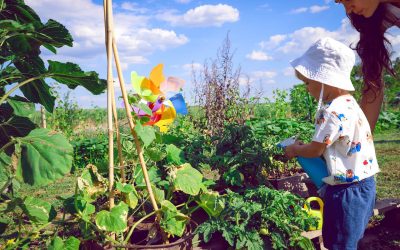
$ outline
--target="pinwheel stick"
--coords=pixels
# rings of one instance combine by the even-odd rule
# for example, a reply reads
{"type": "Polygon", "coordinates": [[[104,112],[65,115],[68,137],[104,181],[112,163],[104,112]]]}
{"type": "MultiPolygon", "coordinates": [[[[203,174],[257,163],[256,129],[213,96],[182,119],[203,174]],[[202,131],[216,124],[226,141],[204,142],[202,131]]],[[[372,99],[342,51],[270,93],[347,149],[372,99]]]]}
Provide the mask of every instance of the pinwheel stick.
{"type": "MultiPolygon", "coordinates": [[[[112,5],[111,0],[106,0],[106,15],[105,15],[107,26],[107,48],[108,62],[110,61],[111,55],[111,46],[113,51],[116,66],[119,79],[121,90],[126,112],[128,119],[131,132],[134,138],[136,149],[138,154],[144,177],[147,189],[149,193],[150,199],[154,209],[156,211],[158,210],[158,206],[155,199],[154,193],[153,193],[147,169],[143,155],[143,151],[140,142],[136,133],[134,129],[135,127],[132,116],[130,112],[130,107],[128,101],[127,92],[125,88],[125,83],[123,77],[117,48],[115,40],[113,36],[112,29],[112,11],[111,7],[112,5]]],[[[113,69],[108,66],[108,70],[110,71],[113,69]]],[[[107,85],[109,86],[109,88],[114,86],[107,85]]],[[[110,183],[111,186],[111,180],[110,183]]]]}

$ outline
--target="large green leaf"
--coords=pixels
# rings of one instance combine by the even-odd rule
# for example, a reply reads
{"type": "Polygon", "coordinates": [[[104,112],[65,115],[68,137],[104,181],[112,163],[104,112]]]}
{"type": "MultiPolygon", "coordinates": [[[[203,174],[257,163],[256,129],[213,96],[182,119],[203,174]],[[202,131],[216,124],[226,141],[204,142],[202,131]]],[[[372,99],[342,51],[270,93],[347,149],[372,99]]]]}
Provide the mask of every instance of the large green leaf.
{"type": "Polygon", "coordinates": [[[4,3],[6,4],[6,8],[1,12],[1,16],[5,19],[11,19],[20,21],[22,23],[39,23],[39,25],[41,21],[39,17],[33,9],[23,3],[25,2],[21,0],[5,0],[4,3]]]}
{"type": "Polygon", "coordinates": [[[82,86],[94,94],[99,94],[103,93],[107,86],[107,84],[105,80],[99,78],[97,73],[93,71],[87,72],[82,71],[80,67],[76,64],[68,62],[64,63],[48,60],[49,65],[48,72],[54,80],[58,82],[66,85],[70,88],[73,89],[78,86],[82,86]]]}
{"type": "Polygon", "coordinates": [[[174,235],[178,236],[182,236],[185,230],[187,222],[189,221],[189,217],[188,217],[180,212],[178,210],[175,205],[173,205],[170,201],[166,200],[165,200],[161,202],[161,209],[163,216],[160,222],[160,225],[163,230],[168,233],[174,235]]]}
{"type": "Polygon", "coordinates": [[[78,250],[80,245],[80,243],[79,239],[78,239],[73,236],[72,236],[65,240],[57,236],[51,241],[51,242],[47,249],[50,250],[78,250]]]}
{"type": "Polygon", "coordinates": [[[42,224],[50,221],[56,216],[56,212],[53,206],[49,203],[45,201],[32,197],[28,196],[24,201],[21,207],[26,215],[27,215],[32,222],[42,224]]]}
{"type": "Polygon", "coordinates": [[[35,108],[34,104],[30,102],[24,98],[18,96],[14,96],[14,97],[8,99],[7,101],[9,105],[13,108],[14,114],[14,115],[18,116],[27,117],[32,119],[33,116],[35,112],[35,108]]]}
{"type": "Polygon", "coordinates": [[[45,129],[36,129],[31,131],[29,135],[23,138],[19,138],[18,140],[21,146],[20,172],[24,181],[29,184],[34,185],[44,185],[62,177],[71,170],[73,155],[73,148],[65,137],[58,133],[45,129]]]}
{"type": "Polygon", "coordinates": [[[178,165],[180,165],[184,163],[185,161],[183,151],[174,145],[173,144],[169,144],[166,148],[167,156],[167,160],[169,164],[178,165]]]}
{"type": "Polygon", "coordinates": [[[42,37],[42,41],[46,44],[59,48],[65,45],[72,47],[73,43],[72,44],[73,40],[72,37],[67,29],[61,24],[54,20],[50,19],[48,21],[42,28],[38,29],[38,31],[42,37]]]}
{"type": "Polygon", "coordinates": [[[137,121],[134,129],[137,134],[144,144],[145,148],[146,147],[152,143],[156,138],[154,128],[150,126],[144,126],[139,122],[141,121],[137,121]]]}
{"type": "Polygon", "coordinates": [[[174,172],[173,177],[174,175],[173,183],[175,190],[179,190],[187,194],[193,195],[197,195],[199,192],[202,185],[202,180],[203,176],[199,171],[194,168],[188,163],[187,163],[180,166],[174,170],[174,172]]]}
{"type": "Polygon", "coordinates": [[[11,157],[9,156],[4,152],[0,152],[0,188],[2,188],[8,181],[10,177],[10,170],[9,166],[11,165],[11,157]]]}
{"type": "Polygon", "coordinates": [[[128,205],[122,202],[120,202],[117,206],[113,207],[110,212],[108,211],[103,210],[98,213],[97,213],[95,221],[96,221],[96,224],[100,229],[105,231],[118,233],[119,232],[123,232],[126,230],[127,226],[128,205]]]}
{"type": "Polygon", "coordinates": [[[225,206],[224,202],[218,192],[208,192],[200,195],[200,199],[198,202],[199,206],[203,208],[207,213],[210,217],[216,217],[224,210],[225,206]]]}
{"type": "Polygon", "coordinates": [[[17,137],[23,137],[29,134],[32,130],[36,128],[36,126],[29,118],[17,116],[12,116],[9,118],[4,122],[0,123],[0,147],[4,146],[4,145],[10,141],[12,137],[16,138],[17,137]]]}
{"type": "MultiPolygon", "coordinates": [[[[21,57],[13,63],[20,72],[29,76],[42,77],[31,82],[19,88],[24,95],[29,101],[42,104],[48,112],[53,112],[55,101],[55,97],[51,93],[50,88],[44,79],[46,75],[46,70],[43,60],[38,56],[34,56],[30,55],[30,56],[21,57]]],[[[21,82],[28,79],[23,78],[19,81],[21,82]]]]}
{"type": "Polygon", "coordinates": [[[120,191],[123,194],[124,200],[129,207],[133,209],[134,208],[137,206],[139,199],[138,193],[137,192],[135,188],[132,184],[117,182],[116,185],[116,190],[120,191]]]}
{"type": "MultiPolygon", "coordinates": [[[[148,169],[148,175],[151,183],[155,184],[161,180],[161,172],[157,167],[153,166],[148,169]]],[[[136,186],[140,187],[144,187],[146,186],[143,173],[141,166],[137,166],[135,169],[135,171],[134,178],[136,186]]]]}

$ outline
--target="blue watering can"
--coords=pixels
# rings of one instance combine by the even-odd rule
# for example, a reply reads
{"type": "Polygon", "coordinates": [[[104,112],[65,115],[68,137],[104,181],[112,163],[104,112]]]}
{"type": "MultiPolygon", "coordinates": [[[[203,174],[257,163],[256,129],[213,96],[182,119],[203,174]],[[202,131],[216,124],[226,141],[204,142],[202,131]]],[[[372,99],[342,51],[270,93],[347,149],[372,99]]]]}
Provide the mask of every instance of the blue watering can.
{"type": "MultiPolygon", "coordinates": [[[[300,165],[304,170],[319,190],[324,184],[322,180],[323,178],[329,176],[326,163],[321,157],[309,158],[302,157],[298,156],[299,157],[296,157],[300,165]]],[[[277,146],[281,148],[285,148],[285,147],[295,143],[297,137],[293,136],[279,143],[278,144],[277,146]]]]}

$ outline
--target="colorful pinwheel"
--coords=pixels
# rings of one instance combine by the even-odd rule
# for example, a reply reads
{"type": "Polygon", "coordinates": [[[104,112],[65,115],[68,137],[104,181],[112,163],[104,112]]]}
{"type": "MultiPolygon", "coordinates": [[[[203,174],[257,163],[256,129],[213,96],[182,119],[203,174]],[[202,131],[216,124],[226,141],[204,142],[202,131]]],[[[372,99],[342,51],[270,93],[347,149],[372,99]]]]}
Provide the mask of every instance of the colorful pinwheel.
{"type": "Polygon", "coordinates": [[[135,72],[131,72],[131,79],[133,86],[135,92],[144,100],[151,111],[151,115],[142,110],[138,107],[134,107],[134,112],[140,117],[146,116],[151,119],[143,125],[155,125],[159,127],[161,132],[165,132],[168,130],[168,126],[173,122],[176,117],[177,113],[183,114],[187,114],[187,108],[183,96],[179,92],[183,86],[184,82],[183,80],[175,77],[168,77],[166,81],[162,72],[163,68],[163,64],[160,64],[153,68],[148,79],[147,77],[140,76],[135,72]]]}

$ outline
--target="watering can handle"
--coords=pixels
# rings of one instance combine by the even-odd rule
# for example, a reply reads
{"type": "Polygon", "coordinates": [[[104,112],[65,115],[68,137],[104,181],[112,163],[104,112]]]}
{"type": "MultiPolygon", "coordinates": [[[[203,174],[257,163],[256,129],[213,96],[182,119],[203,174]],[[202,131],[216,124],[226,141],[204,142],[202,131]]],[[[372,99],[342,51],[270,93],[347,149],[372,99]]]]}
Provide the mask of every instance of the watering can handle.
{"type": "Polygon", "coordinates": [[[322,214],[323,210],[324,204],[321,198],[317,197],[310,197],[306,199],[306,203],[304,204],[304,208],[307,209],[307,204],[312,202],[314,201],[318,202],[319,206],[319,210],[320,210],[322,214]]]}

